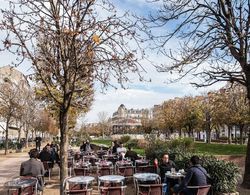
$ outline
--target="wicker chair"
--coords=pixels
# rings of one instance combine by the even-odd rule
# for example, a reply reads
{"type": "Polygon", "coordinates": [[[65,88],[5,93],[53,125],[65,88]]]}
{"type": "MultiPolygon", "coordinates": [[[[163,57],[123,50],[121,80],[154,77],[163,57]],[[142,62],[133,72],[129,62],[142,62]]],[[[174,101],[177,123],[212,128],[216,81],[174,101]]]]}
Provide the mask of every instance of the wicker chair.
{"type": "Polygon", "coordinates": [[[166,184],[139,184],[138,187],[138,194],[141,195],[163,195],[163,186],[166,184]]]}
{"type": "Polygon", "coordinates": [[[99,188],[100,191],[100,195],[125,195],[125,188],[128,186],[123,186],[107,187],[103,187],[103,186],[99,188]]]}
{"type": "Polygon", "coordinates": [[[136,173],[155,173],[155,169],[154,165],[146,165],[144,166],[137,166],[136,169],[136,173]]]}
{"type": "Polygon", "coordinates": [[[90,169],[88,168],[74,168],[75,177],[76,176],[88,176],[90,173],[90,169]]]}
{"type": "Polygon", "coordinates": [[[207,195],[211,187],[211,185],[206,185],[204,186],[187,186],[188,189],[193,189],[194,191],[197,190],[197,191],[196,195],[207,195]]]}

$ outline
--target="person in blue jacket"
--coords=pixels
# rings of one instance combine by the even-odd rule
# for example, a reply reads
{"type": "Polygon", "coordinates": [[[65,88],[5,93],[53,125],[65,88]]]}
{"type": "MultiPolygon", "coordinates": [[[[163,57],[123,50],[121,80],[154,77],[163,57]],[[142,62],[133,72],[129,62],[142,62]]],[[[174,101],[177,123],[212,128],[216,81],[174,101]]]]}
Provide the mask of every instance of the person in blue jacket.
{"type": "Polygon", "coordinates": [[[175,185],[173,189],[174,192],[177,193],[182,192],[186,195],[189,195],[196,194],[197,189],[191,189],[186,187],[189,186],[204,186],[208,184],[207,180],[208,174],[206,170],[200,165],[200,160],[198,156],[192,156],[190,160],[191,165],[187,172],[187,173],[180,185],[178,184],[175,185]]]}

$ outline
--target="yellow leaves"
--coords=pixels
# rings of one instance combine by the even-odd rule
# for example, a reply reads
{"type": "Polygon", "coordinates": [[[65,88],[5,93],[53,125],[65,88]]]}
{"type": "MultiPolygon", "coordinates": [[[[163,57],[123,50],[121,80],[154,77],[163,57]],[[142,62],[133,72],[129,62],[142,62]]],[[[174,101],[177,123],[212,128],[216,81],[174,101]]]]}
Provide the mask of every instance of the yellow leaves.
{"type": "Polygon", "coordinates": [[[92,38],[93,42],[95,42],[97,44],[101,43],[100,42],[100,37],[98,35],[94,34],[92,38]]]}

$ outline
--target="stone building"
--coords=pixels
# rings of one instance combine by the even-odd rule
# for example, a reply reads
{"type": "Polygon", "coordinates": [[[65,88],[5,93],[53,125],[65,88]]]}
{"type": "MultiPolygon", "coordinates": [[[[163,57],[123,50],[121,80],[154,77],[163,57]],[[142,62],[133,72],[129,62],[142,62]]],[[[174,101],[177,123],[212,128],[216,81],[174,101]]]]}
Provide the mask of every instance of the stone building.
{"type": "MultiPolygon", "coordinates": [[[[11,66],[7,65],[7,66],[0,67],[0,85],[4,83],[9,83],[11,87],[12,86],[18,89],[19,90],[21,89],[27,91],[27,93],[30,89],[30,86],[25,76],[19,71],[15,68],[11,66]]],[[[18,135],[18,130],[20,129],[16,126],[18,126],[18,121],[15,120],[14,122],[13,120],[9,127],[9,139],[17,139],[18,135]]],[[[0,119],[0,138],[1,140],[5,139],[5,131],[6,125],[5,120],[2,116],[0,119]]],[[[22,131],[21,133],[21,137],[24,137],[24,133],[22,131]]]]}
{"type": "Polygon", "coordinates": [[[142,126],[142,121],[151,117],[151,113],[149,109],[128,109],[124,106],[126,105],[121,104],[118,108],[116,112],[114,112],[112,118],[111,117],[111,122],[112,130],[114,134],[125,133],[138,133],[138,132],[142,126]]]}

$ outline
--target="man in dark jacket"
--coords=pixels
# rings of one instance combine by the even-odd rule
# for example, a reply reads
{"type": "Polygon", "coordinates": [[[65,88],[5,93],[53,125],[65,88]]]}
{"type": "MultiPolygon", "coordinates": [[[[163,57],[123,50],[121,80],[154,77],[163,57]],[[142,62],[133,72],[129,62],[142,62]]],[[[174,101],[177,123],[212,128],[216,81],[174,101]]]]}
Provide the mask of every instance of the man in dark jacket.
{"type": "Polygon", "coordinates": [[[135,163],[135,160],[139,159],[138,158],[138,156],[136,152],[131,150],[131,145],[130,147],[129,145],[128,150],[125,155],[125,158],[130,158],[133,163],[135,163]]]}
{"type": "Polygon", "coordinates": [[[208,174],[206,170],[200,165],[200,160],[198,156],[192,156],[190,160],[191,166],[188,171],[184,179],[180,185],[175,185],[173,191],[179,193],[177,192],[181,192],[181,191],[186,195],[196,194],[197,189],[188,189],[187,186],[202,186],[207,185],[207,178],[208,174]]]}
{"type": "Polygon", "coordinates": [[[39,152],[40,150],[42,138],[39,136],[35,138],[36,148],[39,152]]]}
{"type": "Polygon", "coordinates": [[[90,152],[94,149],[93,148],[91,145],[89,140],[86,140],[86,142],[84,141],[82,145],[80,147],[80,151],[83,152],[90,152]]]}
{"type": "Polygon", "coordinates": [[[119,146],[119,145],[116,140],[113,142],[112,153],[113,154],[117,153],[117,149],[119,146]]]}
{"type": "MultiPolygon", "coordinates": [[[[165,180],[165,174],[167,171],[171,171],[172,168],[176,169],[177,168],[175,164],[172,160],[169,159],[169,155],[168,154],[164,154],[162,158],[162,162],[157,168],[157,173],[159,173],[161,178],[161,181],[164,182],[165,180]]],[[[159,164],[157,163],[156,163],[157,165],[159,164]]]]}

